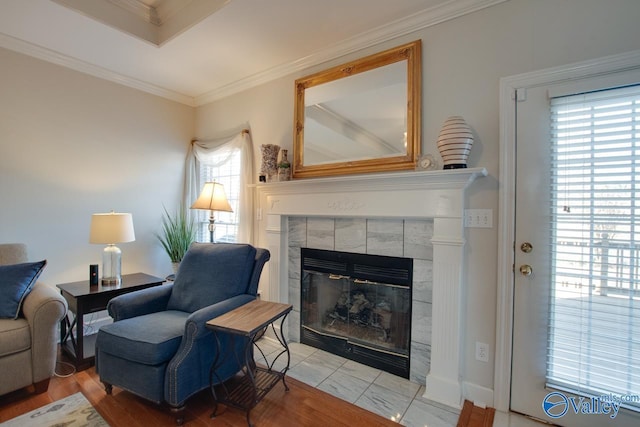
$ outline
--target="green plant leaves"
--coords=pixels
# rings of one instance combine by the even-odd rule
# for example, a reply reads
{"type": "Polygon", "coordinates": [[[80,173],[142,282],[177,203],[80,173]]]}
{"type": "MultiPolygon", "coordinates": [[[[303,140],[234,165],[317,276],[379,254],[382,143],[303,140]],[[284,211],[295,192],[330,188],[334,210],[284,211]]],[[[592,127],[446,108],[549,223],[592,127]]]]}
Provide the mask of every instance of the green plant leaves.
{"type": "Polygon", "coordinates": [[[164,213],[162,220],[162,233],[156,235],[170,258],[172,262],[180,262],[191,244],[195,241],[196,233],[196,227],[192,219],[188,218],[186,210],[182,205],[178,212],[172,216],[163,205],[164,213]]]}

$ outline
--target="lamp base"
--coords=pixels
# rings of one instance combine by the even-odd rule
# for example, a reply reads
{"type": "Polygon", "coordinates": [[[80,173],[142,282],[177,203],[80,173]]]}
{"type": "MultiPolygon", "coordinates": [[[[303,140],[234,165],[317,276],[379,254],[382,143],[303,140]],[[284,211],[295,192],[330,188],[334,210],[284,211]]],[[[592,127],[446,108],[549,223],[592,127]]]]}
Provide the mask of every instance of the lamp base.
{"type": "Polygon", "coordinates": [[[119,285],[121,282],[121,250],[113,244],[109,244],[103,251],[103,272],[102,285],[119,285]]]}
{"type": "Polygon", "coordinates": [[[210,243],[215,243],[214,237],[216,224],[215,226],[215,222],[214,213],[215,212],[211,211],[209,220],[209,224],[208,228],[210,236],[210,243]]]}

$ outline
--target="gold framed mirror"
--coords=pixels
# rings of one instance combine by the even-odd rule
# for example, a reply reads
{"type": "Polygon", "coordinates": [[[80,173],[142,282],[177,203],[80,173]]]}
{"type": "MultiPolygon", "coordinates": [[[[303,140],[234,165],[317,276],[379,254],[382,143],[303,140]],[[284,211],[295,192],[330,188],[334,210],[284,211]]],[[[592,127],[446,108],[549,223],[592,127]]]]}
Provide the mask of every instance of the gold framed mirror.
{"type": "Polygon", "coordinates": [[[421,40],[409,43],[295,80],[294,135],[293,178],[301,178],[415,169],[416,162],[420,154],[421,140],[421,40]]]}

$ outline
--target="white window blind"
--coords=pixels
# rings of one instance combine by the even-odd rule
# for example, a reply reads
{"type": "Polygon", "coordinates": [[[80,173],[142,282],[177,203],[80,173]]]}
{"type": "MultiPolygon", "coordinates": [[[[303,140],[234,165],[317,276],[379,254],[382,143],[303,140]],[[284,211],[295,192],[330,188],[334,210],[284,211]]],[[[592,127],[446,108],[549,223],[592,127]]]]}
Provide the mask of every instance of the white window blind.
{"type": "MultiPolygon", "coordinates": [[[[210,163],[198,163],[199,171],[200,188],[206,181],[215,181],[221,183],[224,187],[226,195],[233,212],[214,212],[215,216],[215,222],[214,241],[220,243],[234,243],[237,241],[239,221],[240,174],[241,172],[241,151],[238,147],[230,157],[227,153],[211,156],[210,163]]],[[[198,229],[196,239],[202,242],[208,242],[210,238],[209,229],[209,211],[198,210],[197,217],[198,229]]]]}
{"type": "Polygon", "coordinates": [[[551,220],[551,291],[547,369],[547,386],[590,396],[614,395],[623,399],[623,406],[640,411],[640,391],[640,224],[638,220],[640,212],[640,85],[625,87],[551,99],[552,146],[551,220]]]}

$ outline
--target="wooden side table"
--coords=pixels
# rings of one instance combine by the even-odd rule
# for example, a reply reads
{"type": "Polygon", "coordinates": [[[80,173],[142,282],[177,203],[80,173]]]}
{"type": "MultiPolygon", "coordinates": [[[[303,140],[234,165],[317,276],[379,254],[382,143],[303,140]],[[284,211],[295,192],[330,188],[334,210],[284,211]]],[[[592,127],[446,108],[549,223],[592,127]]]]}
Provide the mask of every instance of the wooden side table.
{"type": "Polygon", "coordinates": [[[95,334],[84,336],[83,329],[83,316],[98,311],[105,310],[109,301],[116,296],[158,285],[164,284],[164,279],[142,273],[135,273],[122,276],[122,283],[118,285],[90,285],[89,280],[56,285],[68,304],[69,310],[76,315],[71,323],[67,315],[61,320],[60,329],[61,347],[74,361],[77,370],[83,370],[93,365],[95,358],[95,334]],[[72,334],[75,326],[76,334],[72,334]]]}
{"type": "Polygon", "coordinates": [[[286,391],[290,390],[285,381],[285,375],[290,365],[290,352],[283,333],[283,326],[287,315],[292,309],[292,305],[271,302],[259,300],[254,300],[227,313],[207,322],[207,327],[213,330],[216,335],[217,351],[210,373],[210,386],[215,403],[212,419],[217,415],[218,403],[227,404],[246,411],[247,425],[251,427],[250,412],[281,379],[286,391]],[[213,383],[221,383],[221,380],[216,373],[216,369],[223,364],[227,357],[235,357],[239,360],[243,360],[242,375],[238,378],[233,378],[220,386],[221,392],[219,397],[216,393],[213,383]],[[270,326],[283,348],[269,363],[265,355],[256,342],[262,336],[262,332],[270,326]],[[220,343],[218,333],[226,333],[231,335],[231,346],[235,352],[234,337],[243,337],[247,339],[242,355],[228,353],[220,357],[220,343]],[[267,367],[258,366],[253,357],[253,345],[261,352],[267,367]],[[280,370],[273,369],[276,362],[284,354],[287,359],[286,366],[280,370]],[[280,334],[275,330],[274,323],[280,318],[280,334]]]}

